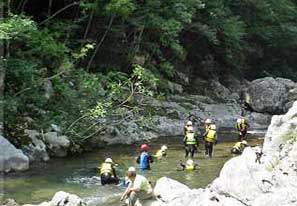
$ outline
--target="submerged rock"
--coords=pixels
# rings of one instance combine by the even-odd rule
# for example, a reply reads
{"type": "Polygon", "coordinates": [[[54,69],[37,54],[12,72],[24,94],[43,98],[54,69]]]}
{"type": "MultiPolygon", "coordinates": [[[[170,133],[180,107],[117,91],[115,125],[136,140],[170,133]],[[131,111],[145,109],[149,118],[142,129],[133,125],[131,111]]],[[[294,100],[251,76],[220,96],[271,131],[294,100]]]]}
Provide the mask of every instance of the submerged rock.
{"type": "Polygon", "coordinates": [[[9,172],[13,170],[14,171],[23,171],[28,169],[29,167],[29,159],[20,149],[16,149],[14,145],[13,145],[6,139],[2,136],[0,134],[0,172],[9,172]]]}

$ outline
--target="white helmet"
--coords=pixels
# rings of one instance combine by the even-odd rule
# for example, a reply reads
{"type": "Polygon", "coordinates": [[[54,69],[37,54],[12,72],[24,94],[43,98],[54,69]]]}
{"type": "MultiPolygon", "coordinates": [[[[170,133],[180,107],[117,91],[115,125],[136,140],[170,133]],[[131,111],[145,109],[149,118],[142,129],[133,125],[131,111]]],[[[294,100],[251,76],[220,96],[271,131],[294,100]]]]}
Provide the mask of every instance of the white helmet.
{"type": "Polygon", "coordinates": [[[237,121],[237,123],[241,123],[242,119],[241,121],[241,118],[238,118],[237,121]]]}
{"type": "Polygon", "coordinates": [[[105,163],[113,163],[113,160],[110,158],[106,158],[105,161],[105,163]]]}
{"type": "Polygon", "coordinates": [[[205,124],[211,124],[212,123],[211,119],[206,119],[205,122],[205,124]]]}
{"type": "Polygon", "coordinates": [[[135,167],[129,167],[128,170],[128,172],[132,172],[135,173],[136,171],[135,167]]]}
{"type": "Polygon", "coordinates": [[[162,151],[165,151],[169,148],[165,145],[163,145],[161,148],[162,151]]]}
{"type": "Polygon", "coordinates": [[[192,126],[192,121],[188,121],[187,124],[187,125],[192,126]]]}
{"type": "Polygon", "coordinates": [[[243,139],[242,144],[247,145],[247,141],[245,139],[244,141],[243,139]]]}
{"type": "Polygon", "coordinates": [[[211,130],[216,130],[216,125],[215,124],[211,124],[210,127],[211,130]]]}
{"type": "Polygon", "coordinates": [[[191,165],[195,163],[194,162],[192,159],[188,159],[186,163],[187,165],[191,165]]]}

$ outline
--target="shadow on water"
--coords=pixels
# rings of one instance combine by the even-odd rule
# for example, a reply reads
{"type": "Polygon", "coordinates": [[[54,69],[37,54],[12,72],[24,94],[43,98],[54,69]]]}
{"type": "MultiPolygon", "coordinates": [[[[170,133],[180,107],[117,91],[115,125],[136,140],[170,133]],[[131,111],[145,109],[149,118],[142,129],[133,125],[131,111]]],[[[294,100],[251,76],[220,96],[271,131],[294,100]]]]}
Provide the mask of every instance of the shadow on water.
{"type": "MultiPolygon", "coordinates": [[[[107,157],[111,156],[118,165],[117,171],[119,176],[123,178],[128,167],[133,166],[137,167],[135,160],[139,153],[138,146],[132,145],[113,145],[95,152],[84,154],[78,157],[74,157],[58,159],[52,159],[47,163],[37,163],[32,165],[29,171],[22,173],[17,173],[6,175],[3,182],[4,199],[8,198],[12,198],[21,203],[37,203],[50,200],[55,193],[61,190],[67,192],[76,194],[83,198],[92,205],[113,205],[118,200],[123,189],[116,186],[101,186],[99,176],[96,169],[99,163],[103,161],[107,157]]],[[[155,153],[163,143],[168,146],[168,157],[152,164],[152,169],[145,174],[148,179],[154,183],[159,178],[165,176],[169,177],[185,184],[191,188],[205,187],[214,179],[218,176],[221,169],[226,161],[232,157],[230,150],[236,140],[235,138],[230,139],[226,139],[215,146],[214,153],[214,157],[210,159],[205,157],[203,144],[200,144],[199,151],[195,154],[194,161],[198,163],[200,167],[198,171],[188,172],[178,171],[177,168],[179,160],[187,161],[186,160],[182,143],[182,137],[164,137],[149,143],[150,148],[150,152],[155,153]]],[[[253,146],[261,144],[263,139],[254,137],[249,139],[249,144],[253,146]]],[[[228,136],[235,135],[230,133],[228,136]]]]}

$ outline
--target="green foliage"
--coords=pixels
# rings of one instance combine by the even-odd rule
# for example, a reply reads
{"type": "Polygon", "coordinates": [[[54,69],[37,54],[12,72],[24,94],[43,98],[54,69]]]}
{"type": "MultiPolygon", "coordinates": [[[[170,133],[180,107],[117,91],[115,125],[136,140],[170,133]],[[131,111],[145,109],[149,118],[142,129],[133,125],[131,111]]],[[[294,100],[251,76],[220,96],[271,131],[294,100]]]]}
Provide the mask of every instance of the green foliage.
{"type": "Polygon", "coordinates": [[[12,14],[7,18],[5,18],[3,22],[1,20],[0,25],[0,40],[9,40],[18,38],[21,34],[23,36],[37,29],[36,26],[35,22],[30,19],[30,18],[24,16],[12,15],[12,14]]]}

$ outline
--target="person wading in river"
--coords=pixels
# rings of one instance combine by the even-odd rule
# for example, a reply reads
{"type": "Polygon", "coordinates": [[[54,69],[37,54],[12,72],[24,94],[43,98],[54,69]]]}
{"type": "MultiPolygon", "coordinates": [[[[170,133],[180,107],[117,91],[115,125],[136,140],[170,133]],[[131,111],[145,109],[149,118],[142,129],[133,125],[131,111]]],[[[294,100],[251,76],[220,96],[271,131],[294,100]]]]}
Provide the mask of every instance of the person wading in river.
{"type": "Polygon", "coordinates": [[[213,147],[214,143],[216,145],[218,140],[217,139],[216,126],[213,124],[211,124],[209,130],[204,133],[203,135],[205,143],[205,155],[211,158],[212,156],[213,151],[213,147]]]}
{"type": "Polygon", "coordinates": [[[119,182],[119,180],[116,174],[115,168],[114,167],[113,160],[110,158],[106,158],[105,162],[101,164],[100,168],[99,166],[101,182],[102,185],[109,184],[118,184],[119,182]]]}
{"type": "Polygon", "coordinates": [[[191,154],[191,157],[194,157],[194,154],[197,149],[199,146],[198,138],[195,136],[193,126],[191,121],[188,121],[186,126],[184,130],[185,136],[183,140],[183,141],[185,148],[185,157],[188,157],[189,153],[191,154]]]}
{"type": "Polygon", "coordinates": [[[246,139],[247,130],[250,126],[249,125],[243,117],[239,118],[237,120],[237,125],[236,125],[238,132],[238,137],[239,141],[247,140],[246,139]]]}
{"type": "Polygon", "coordinates": [[[142,144],[140,148],[141,152],[141,153],[138,157],[136,161],[138,163],[139,163],[140,168],[143,173],[145,170],[149,170],[151,169],[150,167],[150,163],[154,163],[152,162],[154,161],[152,156],[148,153],[148,145],[146,144],[142,144]]]}
{"type": "Polygon", "coordinates": [[[125,205],[128,206],[134,206],[137,200],[139,201],[151,198],[153,195],[153,190],[149,182],[144,176],[137,174],[136,175],[136,171],[134,167],[130,167],[128,170],[127,175],[128,177],[130,182],[128,187],[122,195],[120,199],[121,201],[125,200],[125,205]]]}
{"type": "Polygon", "coordinates": [[[233,154],[242,154],[243,151],[248,145],[246,140],[241,141],[243,142],[238,142],[232,147],[231,152],[233,154]]]}

